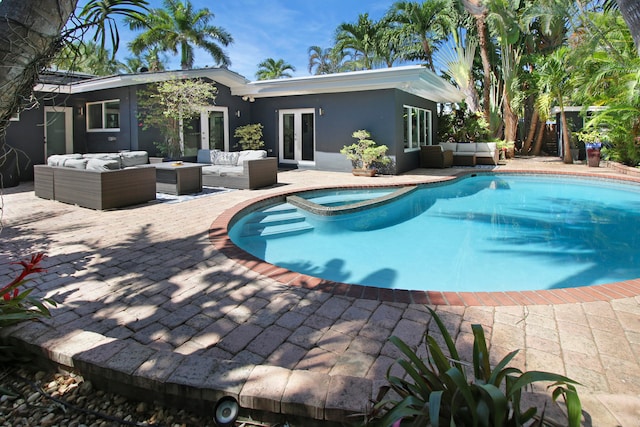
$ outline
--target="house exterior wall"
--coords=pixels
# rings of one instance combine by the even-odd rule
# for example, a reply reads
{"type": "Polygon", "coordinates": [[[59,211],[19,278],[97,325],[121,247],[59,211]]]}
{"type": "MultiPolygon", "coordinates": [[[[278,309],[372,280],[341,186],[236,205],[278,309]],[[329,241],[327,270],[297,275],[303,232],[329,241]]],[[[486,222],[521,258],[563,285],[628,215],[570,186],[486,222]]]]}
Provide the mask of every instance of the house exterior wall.
{"type": "Polygon", "coordinates": [[[370,132],[373,140],[388,147],[388,153],[393,162],[385,172],[393,174],[401,173],[419,167],[419,151],[404,152],[404,104],[432,110],[432,139],[436,134],[436,103],[395,89],[384,90],[295,96],[257,99],[253,105],[252,117],[254,122],[262,123],[264,127],[264,137],[266,148],[270,156],[279,157],[279,110],[310,108],[315,109],[315,128],[316,136],[315,169],[334,171],[351,171],[352,167],[351,162],[340,153],[340,149],[355,142],[351,135],[356,130],[364,129],[370,132]],[[324,115],[318,114],[321,107],[324,115]]]}
{"type": "MultiPolygon", "coordinates": [[[[405,120],[405,105],[416,107],[431,111],[431,127],[432,143],[437,143],[437,106],[435,102],[397,89],[387,89],[264,98],[258,98],[253,102],[232,94],[228,86],[212,81],[218,90],[214,105],[227,108],[228,113],[229,149],[239,151],[238,140],[233,136],[236,127],[252,123],[260,123],[264,126],[263,137],[268,155],[279,158],[279,112],[283,110],[312,109],[315,113],[315,148],[314,163],[298,166],[323,170],[349,172],[352,168],[351,162],[340,153],[340,149],[355,142],[352,133],[357,130],[364,129],[370,132],[374,141],[387,146],[392,163],[382,171],[394,175],[419,167],[419,149],[404,150],[405,120]]],[[[143,129],[138,118],[138,98],[146,85],[132,85],[75,94],[40,94],[40,108],[21,112],[20,121],[12,122],[7,131],[7,143],[25,152],[23,164],[31,163],[21,176],[21,180],[32,179],[32,164],[45,164],[44,135],[44,106],[65,106],[73,108],[73,151],[81,153],[94,152],[115,152],[123,150],[145,150],[153,157],[159,154],[154,142],[163,141],[159,129],[143,129]],[[86,103],[113,100],[120,100],[120,127],[118,131],[107,130],[88,132],[86,103]]],[[[281,168],[292,165],[280,163],[281,168]]]]}

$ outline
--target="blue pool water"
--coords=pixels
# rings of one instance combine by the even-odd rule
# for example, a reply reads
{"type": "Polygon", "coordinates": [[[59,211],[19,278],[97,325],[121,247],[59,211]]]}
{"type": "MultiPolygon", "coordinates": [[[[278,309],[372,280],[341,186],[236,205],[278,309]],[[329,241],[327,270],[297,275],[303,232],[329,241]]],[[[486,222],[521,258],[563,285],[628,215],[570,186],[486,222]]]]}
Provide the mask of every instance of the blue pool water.
{"type": "MultiPolygon", "coordinates": [[[[553,176],[479,174],[436,186],[424,186],[390,203],[353,213],[329,216],[316,215],[287,203],[269,206],[244,216],[235,223],[229,233],[233,242],[246,251],[270,263],[298,272],[334,281],[388,288],[415,290],[472,291],[536,290],[602,284],[640,277],[640,186],[604,180],[553,176]]],[[[356,201],[360,199],[357,191],[350,191],[356,201]]],[[[331,193],[324,192],[321,197],[329,197],[331,193]]]]}

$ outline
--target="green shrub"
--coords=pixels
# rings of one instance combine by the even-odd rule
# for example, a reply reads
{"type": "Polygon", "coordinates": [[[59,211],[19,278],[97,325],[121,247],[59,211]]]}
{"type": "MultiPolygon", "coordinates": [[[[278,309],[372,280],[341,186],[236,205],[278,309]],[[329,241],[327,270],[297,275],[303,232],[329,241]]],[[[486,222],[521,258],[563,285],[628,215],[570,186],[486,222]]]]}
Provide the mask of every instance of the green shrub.
{"type": "Polygon", "coordinates": [[[262,141],[263,133],[262,134],[263,125],[258,123],[259,124],[250,124],[242,126],[236,128],[234,135],[234,137],[239,138],[239,144],[242,150],[256,150],[262,148],[264,145],[264,141],[262,141]]]}
{"type": "Polygon", "coordinates": [[[521,400],[524,389],[537,382],[553,382],[548,388],[553,388],[552,397],[555,402],[562,395],[567,407],[568,421],[564,425],[579,427],[581,418],[581,404],[574,385],[575,381],[561,375],[539,371],[524,372],[514,367],[507,366],[519,350],[512,351],[492,369],[483,329],[480,325],[471,325],[474,337],[473,352],[473,380],[468,381],[464,363],[460,358],[453,341],[442,321],[434,311],[429,309],[443,337],[450,357],[446,356],[434,338],[426,332],[427,360],[423,361],[400,339],[394,336],[389,339],[407,357],[396,360],[406,375],[401,378],[390,374],[391,367],[387,373],[388,386],[383,387],[369,416],[368,425],[386,427],[402,425],[415,427],[434,426],[522,426],[537,419],[538,425],[554,425],[552,421],[544,419],[544,411],[539,416],[535,407],[521,411],[521,400]],[[390,389],[398,396],[384,399],[390,389]]]}
{"type": "Polygon", "coordinates": [[[384,165],[388,164],[391,160],[386,155],[388,148],[386,145],[379,145],[374,141],[370,139],[371,136],[369,132],[365,130],[357,130],[352,133],[352,137],[358,140],[357,142],[351,145],[343,147],[340,152],[353,162],[355,168],[367,169],[371,168],[373,163],[384,165]]]}

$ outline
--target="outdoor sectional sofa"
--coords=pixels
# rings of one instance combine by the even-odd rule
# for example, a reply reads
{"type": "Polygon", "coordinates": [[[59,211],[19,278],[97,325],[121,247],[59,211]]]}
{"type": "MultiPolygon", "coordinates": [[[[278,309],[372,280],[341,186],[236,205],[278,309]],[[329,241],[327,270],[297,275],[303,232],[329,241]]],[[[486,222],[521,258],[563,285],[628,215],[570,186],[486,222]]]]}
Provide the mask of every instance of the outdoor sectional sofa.
{"type": "Polygon", "coordinates": [[[49,156],[46,165],[34,165],[34,191],[36,196],[93,209],[102,210],[123,207],[147,202],[156,198],[156,168],[141,168],[136,166],[148,163],[148,154],[142,151],[118,153],[74,154],[49,156]]]}
{"type": "Polygon", "coordinates": [[[453,165],[460,165],[473,166],[477,164],[492,165],[498,165],[499,154],[496,142],[460,142],[456,143],[446,142],[442,142],[438,145],[442,146],[443,150],[449,150],[453,152],[453,165]]]}
{"type": "Polygon", "coordinates": [[[237,152],[228,152],[217,150],[199,149],[197,155],[197,162],[204,165],[202,169],[202,185],[207,186],[240,189],[255,189],[277,184],[277,158],[267,156],[266,150],[245,150],[237,152]]]}

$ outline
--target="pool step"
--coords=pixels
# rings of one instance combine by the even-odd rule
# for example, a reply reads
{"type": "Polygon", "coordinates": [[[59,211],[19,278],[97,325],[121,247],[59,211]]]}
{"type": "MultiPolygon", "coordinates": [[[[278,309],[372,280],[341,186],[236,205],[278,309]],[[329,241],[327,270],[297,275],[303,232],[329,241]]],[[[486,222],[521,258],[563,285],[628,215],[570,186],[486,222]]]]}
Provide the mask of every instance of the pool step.
{"type": "Polygon", "coordinates": [[[264,227],[258,234],[262,237],[266,237],[273,238],[281,237],[308,232],[313,230],[313,226],[306,222],[297,222],[293,223],[274,225],[264,227]]]}
{"type": "Polygon", "coordinates": [[[313,230],[313,226],[306,221],[306,217],[301,213],[292,205],[286,204],[268,209],[255,216],[252,220],[243,226],[243,237],[257,236],[273,238],[280,237],[287,235],[298,234],[313,230]]]}

